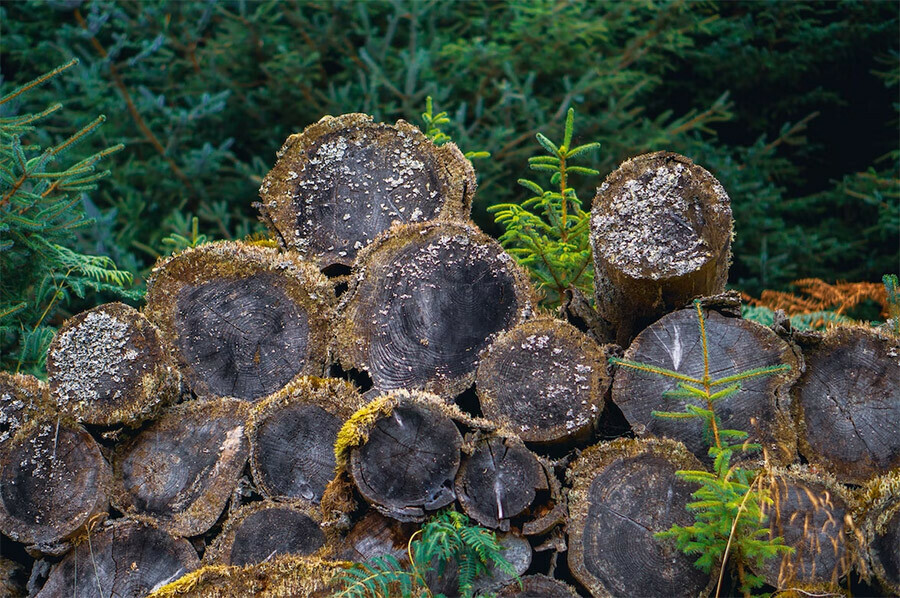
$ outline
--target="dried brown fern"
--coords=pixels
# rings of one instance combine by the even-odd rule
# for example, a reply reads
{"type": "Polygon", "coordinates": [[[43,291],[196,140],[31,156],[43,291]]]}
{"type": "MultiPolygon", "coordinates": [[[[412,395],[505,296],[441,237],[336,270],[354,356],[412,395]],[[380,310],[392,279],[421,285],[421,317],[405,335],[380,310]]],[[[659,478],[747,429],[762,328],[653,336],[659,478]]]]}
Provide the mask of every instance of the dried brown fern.
{"type": "Polygon", "coordinates": [[[744,302],[752,306],[764,307],[773,310],[781,309],[789,316],[811,314],[819,312],[831,312],[838,315],[843,315],[866,300],[872,300],[880,306],[882,316],[886,318],[890,316],[888,294],[884,285],[880,283],[860,282],[838,282],[831,284],[817,278],[808,278],[795,281],[790,284],[798,290],[794,293],[770,290],[764,290],[758,300],[742,293],[744,302]]]}

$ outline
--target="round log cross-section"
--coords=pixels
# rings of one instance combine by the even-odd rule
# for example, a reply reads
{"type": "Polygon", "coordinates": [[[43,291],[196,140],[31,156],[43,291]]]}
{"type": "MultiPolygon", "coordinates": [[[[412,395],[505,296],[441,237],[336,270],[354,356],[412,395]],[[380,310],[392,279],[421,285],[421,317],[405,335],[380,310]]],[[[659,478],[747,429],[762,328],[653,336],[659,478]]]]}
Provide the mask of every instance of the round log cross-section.
{"type": "Polygon", "coordinates": [[[900,361],[897,356],[900,351],[900,341],[860,328],[838,328],[826,334],[823,339],[803,347],[808,368],[794,390],[794,413],[798,429],[800,450],[810,463],[829,471],[841,482],[862,484],[872,477],[900,467],[900,361]]]}
{"type": "Polygon", "coordinates": [[[234,399],[217,399],[208,401],[192,401],[176,406],[129,442],[118,447],[114,461],[114,482],[113,503],[120,511],[141,515],[156,521],[161,528],[177,536],[193,536],[205,532],[215,523],[236,486],[248,457],[249,448],[245,433],[245,424],[248,408],[245,402],[234,399]]]}
{"type": "MultiPolygon", "coordinates": [[[[762,444],[773,463],[788,464],[796,459],[796,438],[788,407],[790,385],[799,375],[798,359],[788,344],[767,328],[750,321],[724,316],[710,309],[705,316],[710,377],[715,380],[757,368],[789,364],[791,371],[741,380],[741,389],[730,396],[717,400],[714,407],[722,428],[749,432],[749,442],[762,444]]],[[[612,400],[620,409],[638,436],[652,435],[681,440],[700,460],[708,461],[709,441],[706,437],[703,422],[698,419],[671,420],[653,416],[654,411],[681,412],[686,407],[685,399],[664,397],[663,393],[676,388],[678,380],[620,365],[615,373],[612,388],[612,400]]],[[[644,330],[625,352],[624,358],[674,371],[701,380],[704,374],[703,348],[696,309],[684,309],[665,316],[644,330]]],[[[724,385],[711,388],[713,392],[723,389],[724,385]]]]}
{"type": "Polygon", "coordinates": [[[478,355],[496,334],[518,323],[532,311],[533,291],[525,274],[502,249],[499,244],[465,223],[438,222],[394,228],[359,254],[358,273],[340,308],[343,318],[337,329],[340,358],[347,366],[368,370],[377,388],[383,391],[401,388],[423,389],[449,399],[469,386],[474,378],[478,355]]]}
{"type": "Polygon", "coordinates": [[[891,473],[874,478],[859,491],[860,499],[857,503],[857,518],[862,523],[863,541],[865,545],[862,551],[870,569],[887,594],[900,596],[900,538],[900,469],[895,469],[891,473]]]}
{"type": "Polygon", "coordinates": [[[47,355],[48,379],[52,396],[59,406],[59,410],[84,423],[97,425],[134,424],[151,417],[178,396],[180,376],[155,326],[134,308],[121,303],[109,303],[79,314],[66,321],[52,342],[47,355]]]}
{"type": "Polygon", "coordinates": [[[674,525],[690,525],[693,519],[685,507],[696,487],[676,476],[676,470],[701,470],[700,463],[681,444],[668,440],[618,440],[586,449],[566,474],[573,486],[569,494],[569,565],[573,575],[596,597],[628,596],[694,597],[707,595],[712,585],[711,577],[692,566],[695,558],[681,553],[673,543],[656,539],[653,535],[674,525]]]}
{"type": "Polygon", "coordinates": [[[106,512],[109,500],[110,468],[93,438],[78,425],[55,418],[28,422],[11,438],[0,445],[0,532],[23,544],[48,545],[71,536],[83,528],[95,514],[106,512]]]}
{"type": "Polygon", "coordinates": [[[296,254],[280,253],[273,249],[236,242],[217,242],[187,250],[168,259],[157,266],[149,283],[145,313],[157,324],[174,347],[176,355],[192,389],[198,395],[226,396],[254,400],[275,393],[297,375],[322,375],[330,336],[329,327],[334,296],[326,277],[313,266],[300,260],[296,254]]]}
{"type": "Polygon", "coordinates": [[[732,223],[730,201],[722,185],[707,171],[682,155],[661,151],[631,158],[610,174],[598,189],[593,205],[591,223],[591,239],[594,257],[596,302],[600,314],[616,328],[616,341],[624,347],[643,325],[699,296],[708,296],[723,292],[729,266],[732,223]]]}
{"type": "Polygon", "coordinates": [[[480,356],[476,379],[476,387],[483,415],[517,433],[525,442],[544,443],[558,443],[590,433],[604,408],[604,395],[610,383],[604,351],[586,335],[564,321],[551,318],[537,318],[523,323],[501,334],[480,356]]]}
{"type": "Polygon", "coordinates": [[[0,371],[0,443],[7,441],[15,435],[17,431],[31,421],[43,418],[48,418],[56,414],[56,406],[52,402],[50,398],[47,384],[34,376],[0,371]]]}
{"type": "Polygon", "coordinates": [[[338,117],[326,117],[289,138],[279,152],[277,162],[260,187],[260,208],[263,219],[287,247],[296,250],[322,267],[334,264],[352,265],[357,252],[394,223],[422,222],[440,217],[458,219],[467,218],[476,186],[473,167],[452,142],[437,147],[417,128],[402,120],[393,125],[372,122],[372,118],[364,114],[346,114],[338,117]]]}

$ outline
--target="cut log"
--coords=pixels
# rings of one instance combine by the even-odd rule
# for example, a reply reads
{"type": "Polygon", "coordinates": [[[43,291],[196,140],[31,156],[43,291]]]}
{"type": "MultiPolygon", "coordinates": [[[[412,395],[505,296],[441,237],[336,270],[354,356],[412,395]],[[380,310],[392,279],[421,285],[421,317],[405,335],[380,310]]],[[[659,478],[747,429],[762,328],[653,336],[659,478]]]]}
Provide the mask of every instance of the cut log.
{"type": "Polygon", "coordinates": [[[798,465],[789,469],[775,468],[767,481],[769,494],[773,501],[773,505],[764,505],[762,510],[767,518],[771,537],[781,536],[785,545],[795,548],[793,553],[770,559],[757,572],[769,584],[781,589],[804,584],[827,585],[831,591],[840,591],[839,579],[849,573],[857,553],[855,530],[850,511],[852,502],[846,490],[830,476],[812,473],[798,465]]]}
{"type": "MultiPolygon", "coordinates": [[[[520,536],[510,533],[499,533],[497,537],[498,542],[502,548],[503,557],[511,564],[517,575],[522,575],[531,565],[533,553],[532,549],[528,541],[520,536]]],[[[433,593],[448,596],[459,596],[459,564],[454,560],[447,564],[442,575],[438,568],[433,569],[425,576],[427,584],[433,593]]],[[[489,594],[508,584],[515,578],[508,573],[492,565],[489,569],[489,573],[476,578],[473,584],[474,595],[489,594]]]]}
{"type": "Polygon", "coordinates": [[[28,422],[11,438],[0,445],[0,532],[19,542],[36,545],[34,550],[43,551],[43,546],[69,538],[82,529],[95,515],[106,512],[109,500],[110,468],[103,456],[97,443],[88,433],[74,422],[54,418],[28,422]]]}
{"type": "Polygon", "coordinates": [[[244,506],[231,513],[220,535],[204,556],[204,563],[244,566],[256,564],[269,560],[275,556],[291,554],[299,556],[311,555],[326,545],[326,538],[320,526],[320,516],[312,509],[295,505],[263,501],[244,506]]]}
{"type": "Polygon", "coordinates": [[[526,448],[518,438],[505,438],[499,435],[491,435],[476,441],[471,454],[463,459],[455,483],[456,492],[460,503],[466,514],[485,527],[510,531],[510,519],[518,516],[531,506],[538,490],[549,490],[548,474],[535,455],[526,448]]]}
{"type": "Polygon", "coordinates": [[[498,598],[578,598],[578,594],[574,588],[563,582],[543,575],[529,575],[521,578],[521,583],[515,582],[506,586],[497,594],[498,598]]]}
{"type": "Polygon", "coordinates": [[[569,540],[568,563],[572,574],[596,597],[625,596],[707,596],[713,586],[713,579],[693,566],[694,558],[679,551],[672,542],[657,540],[653,534],[669,529],[673,525],[690,525],[694,520],[685,507],[696,487],[676,476],[676,471],[702,469],[698,460],[679,443],[669,440],[643,440],[622,439],[587,448],[570,468],[566,476],[573,486],[569,494],[569,540]]]}
{"type": "Polygon", "coordinates": [[[482,411],[486,417],[517,433],[524,441],[541,444],[563,442],[589,435],[604,409],[604,396],[611,382],[607,372],[605,351],[586,335],[562,320],[543,317],[521,324],[501,334],[480,356],[476,379],[476,386],[482,411]]]}
{"type": "Polygon", "coordinates": [[[865,548],[861,551],[871,571],[887,595],[900,596],[900,468],[890,473],[873,479],[859,491],[860,497],[857,503],[856,520],[860,522],[865,548]]]}
{"type": "MultiPolygon", "coordinates": [[[[711,310],[705,312],[710,377],[718,379],[756,368],[785,364],[791,365],[791,371],[742,380],[739,392],[715,402],[715,410],[720,419],[719,427],[749,432],[749,442],[762,444],[772,462],[786,465],[796,460],[796,437],[789,410],[789,388],[799,375],[799,359],[788,344],[767,328],[753,322],[725,316],[711,310]]],[[[708,463],[708,442],[701,419],[671,420],[652,416],[653,411],[679,412],[684,410],[685,399],[663,398],[663,392],[676,389],[677,380],[620,366],[615,373],[612,388],[612,398],[639,437],[650,435],[682,441],[696,455],[708,463]]],[[[663,317],[641,333],[626,351],[624,358],[675,371],[694,378],[702,378],[704,371],[703,349],[696,310],[692,308],[678,311],[663,317]]],[[[713,387],[714,392],[725,387],[713,387]]]]}
{"type": "Polygon", "coordinates": [[[175,406],[131,441],[117,448],[113,463],[114,479],[113,503],[120,511],[157,522],[160,528],[176,536],[194,536],[205,532],[215,523],[236,486],[248,457],[249,445],[245,433],[245,423],[249,409],[245,402],[235,399],[216,399],[207,401],[192,401],[175,406]]]}
{"type": "Polygon", "coordinates": [[[591,239],[594,259],[596,304],[601,316],[614,326],[618,344],[625,347],[642,327],[667,312],[680,307],[695,297],[713,295],[722,291],[727,280],[732,230],[732,217],[729,198],[721,184],[707,171],[682,155],[661,151],[630,158],[610,174],[598,189],[593,204],[591,223],[591,239]]]}
{"type": "Polygon", "coordinates": [[[364,562],[375,557],[390,555],[397,559],[402,565],[408,562],[408,543],[417,526],[411,523],[402,523],[382,515],[376,510],[370,509],[353,527],[344,539],[337,551],[336,559],[357,562],[364,562]]]}
{"type": "Polygon", "coordinates": [[[135,425],[156,415],[163,407],[177,398],[180,386],[180,375],[160,337],[158,329],[137,310],[122,303],[109,303],[79,314],[65,322],[49,347],[47,358],[48,380],[52,397],[57,402],[60,412],[69,414],[82,423],[107,426],[119,424],[135,425]]]}
{"type": "Polygon", "coordinates": [[[197,555],[188,540],[174,538],[164,531],[140,523],[120,519],[93,532],[51,570],[49,578],[36,597],[43,598],[76,595],[81,598],[142,597],[165,584],[176,580],[199,566],[197,555]]]}
{"type": "Polygon", "coordinates": [[[47,384],[34,376],[0,371],[0,443],[4,442],[15,436],[17,431],[30,421],[55,418],[56,412],[56,406],[50,399],[47,384]]]}
{"type": "Polygon", "coordinates": [[[263,495],[276,500],[304,500],[318,505],[326,486],[334,477],[336,464],[334,450],[338,432],[343,424],[353,413],[364,405],[364,400],[353,385],[342,380],[302,377],[291,382],[282,390],[254,407],[248,429],[251,449],[250,464],[256,485],[263,495]]]}
{"type": "Polygon", "coordinates": [[[178,361],[193,391],[198,395],[226,396],[254,400],[275,393],[297,375],[322,375],[326,362],[334,295],[326,277],[295,254],[238,242],[216,242],[186,250],[158,264],[148,284],[146,314],[163,332],[174,348],[178,361]]]}
{"type": "Polygon", "coordinates": [[[336,329],[340,358],[346,368],[367,369],[377,389],[384,391],[402,388],[423,389],[449,399],[466,389],[473,382],[479,352],[489,344],[494,335],[517,324],[532,312],[534,295],[527,276],[498,243],[480,232],[472,224],[439,222],[393,228],[359,254],[357,275],[350,290],[342,297],[342,321],[336,329]]]}
{"type": "Polygon", "coordinates": [[[364,114],[346,114],[335,118],[326,117],[297,134],[290,136],[277,155],[279,159],[260,187],[261,203],[256,204],[265,222],[287,248],[294,249],[321,267],[337,264],[351,265],[359,250],[394,223],[420,222],[439,218],[463,219],[468,217],[476,185],[473,167],[452,142],[438,148],[417,128],[402,120],[393,125],[372,122],[372,118],[364,114]]]}
{"type": "Polygon", "coordinates": [[[794,414],[798,430],[800,450],[810,463],[829,471],[841,482],[863,484],[872,477],[900,467],[900,366],[900,340],[879,334],[873,330],[861,328],[836,328],[822,337],[807,336],[801,337],[807,368],[794,390],[794,414]]]}

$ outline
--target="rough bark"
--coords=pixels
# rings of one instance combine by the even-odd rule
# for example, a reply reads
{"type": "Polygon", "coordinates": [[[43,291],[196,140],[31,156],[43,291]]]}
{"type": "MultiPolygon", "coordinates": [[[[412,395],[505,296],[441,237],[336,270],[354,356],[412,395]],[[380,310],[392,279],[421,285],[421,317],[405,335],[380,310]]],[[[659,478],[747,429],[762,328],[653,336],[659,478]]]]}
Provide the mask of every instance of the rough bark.
{"type": "Polygon", "coordinates": [[[594,258],[596,303],[601,316],[614,326],[618,343],[625,347],[642,326],[698,296],[714,295],[724,289],[729,264],[732,223],[730,201],[722,185],[707,171],[681,155],[662,151],[630,158],[610,174],[598,189],[593,204],[591,223],[591,238],[594,258]]]}
{"type": "Polygon", "coordinates": [[[864,546],[863,555],[870,571],[875,577],[887,595],[900,595],[900,470],[894,470],[888,474],[874,478],[864,487],[860,489],[855,518],[860,523],[864,546]]]}
{"type": "Polygon", "coordinates": [[[586,449],[570,468],[567,477],[573,486],[569,494],[569,540],[568,563],[574,577],[596,597],[623,596],[706,596],[712,587],[712,579],[693,566],[694,557],[687,556],[676,549],[673,543],[658,540],[652,535],[676,525],[690,525],[692,517],[685,507],[696,487],[676,477],[676,470],[701,468],[700,463],[679,442],[654,440],[619,440],[586,449]]]}
{"type": "Polygon", "coordinates": [[[466,223],[436,222],[393,228],[360,253],[352,286],[342,298],[341,308],[342,320],[337,329],[339,356],[345,368],[367,369],[376,387],[382,391],[400,388],[421,389],[449,398],[465,390],[473,381],[479,352],[489,344],[494,335],[517,324],[530,314],[533,306],[533,291],[526,275],[496,242],[466,223]]]}
{"type": "Polygon", "coordinates": [[[524,441],[542,444],[564,442],[589,435],[603,411],[605,394],[610,382],[607,372],[605,351],[586,335],[562,320],[541,317],[521,324],[499,335],[480,357],[476,378],[476,387],[484,416],[516,432],[524,441]]]}
{"type": "Polygon", "coordinates": [[[798,430],[800,450],[808,461],[834,474],[840,482],[862,484],[872,477],[900,467],[900,376],[900,339],[884,336],[870,329],[856,328],[836,328],[822,337],[806,336],[803,349],[808,368],[794,389],[794,413],[798,430]]]}
{"type": "Polygon", "coordinates": [[[48,349],[47,369],[51,395],[58,404],[60,412],[69,414],[82,423],[107,426],[119,424],[135,425],[155,415],[179,395],[180,376],[155,326],[134,308],[121,303],[109,303],[79,314],[65,321],[48,349]]]}
{"type": "Polygon", "coordinates": [[[165,532],[150,526],[126,520],[120,520],[94,531],[58,564],[51,571],[49,578],[36,597],[41,598],[53,598],[61,596],[77,596],[81,598],[142,597],[165,584],[176,580],[199,566],[198,556],[188,541],[174,538],[165,532]]]}
{"type": "MultiPolygon", "coordinates": [[[[789,387],[799,377],[800,362],[789,344],[761,325],[737,318],[725,317],[714,311],[707,311],[706,318],[710,377],[721,378],[755,368],[784,364],[792,366],[789,372],[741,380],[741,389],[732,395],[716,401],[715,410],[720,419],[720,428],[748,431],[749,441],[762,444],[771,460],[780,464],[791,464],[796,458],[796,437],[789,411],[789,387]]],[[[708,461],[709,440],[705,438],[703,421],[698,420],[670,420],[652,416],[653,411],[684,411],[684,399],[664,398],[662,392],[675,389],[678,381],[651,373],[620,366],[615,373],[612,388],[612,400],[620,409],[638,436],[654,435],[682,441],[700,460],[708,461]]],[[[702,378],[704,371],[703,349],[695,309],[684,309],[665,316],[643,331],[626,351],[624,358],[653,365],[696,378],[702,378]]]]}
{"type": "Polygon", "coordinates": [[[56,407],[49,396],[49,391],[46,383],[31,375],[15,374],[0,370],[0,443],[4,442],[15,436],[16,432],[28,422],[43,418],[48,419],[56,415],[56,407]]]}
{"type": "Polygon", "coordinates": [[[286,247],[296,250],[322,267],[334,264],[352,265],[357,252],[394,223],[422,222],[440,217],[458,219],[468,218],[476,185],[473,166],[451,142],[438,148],[417,128],[402,120],[393,125],[372,122],[372,118],[364,114],[346,114],[335,118],[326,117],[289,138],[279,152],[277,163],[261,184],[259,205],[263,219],[286,247]]]}
{"type": "Polygon", "coordinates": [[[215,399],[207,401],[192,401],[176,406],[129,442],[118,447],[114,459],[114,481],[113,504],[122,512],[134,514],[156,522],[160,528],[177,536],[194,536],[205,532],[215,523],[236,486],[248,457],[249,445],[245,433],[248,405],[238,399],[215,399]]]}
{"type": "Polygon", "coordinates": [[[375,557],[390,555],[394,557],[401,563],[408,563],[408,556],[407,549],[410,538],[417,528],[416,524],[408,523],[403,523],[384,516],[376,510],[370,509],[352,528],[336,551],[336,559],[357,562],[364,562],[375,557]]]}
{"type": "Polygon", "coordinates": [[[297,375],[322,375],[327,357],[334,296],[327,279],[313,266],[303,261],[294,253],[280,253],[273,249],[239,242],[216,242],[186,250],[158,264],[148,284],[146,314],[162,331],[173,347],[179,364],[193,391],[199,395],[226,396],[254,400],[275,393],[297,375]]]}
{"type": "Polygon", "coordinates": [[[578,598],[578,594],[572,587],[561,581],[542,575],[529,575],[521,578],[521,584],[516,582],[506,586],[497,594],[498,598],[578,598]]]}

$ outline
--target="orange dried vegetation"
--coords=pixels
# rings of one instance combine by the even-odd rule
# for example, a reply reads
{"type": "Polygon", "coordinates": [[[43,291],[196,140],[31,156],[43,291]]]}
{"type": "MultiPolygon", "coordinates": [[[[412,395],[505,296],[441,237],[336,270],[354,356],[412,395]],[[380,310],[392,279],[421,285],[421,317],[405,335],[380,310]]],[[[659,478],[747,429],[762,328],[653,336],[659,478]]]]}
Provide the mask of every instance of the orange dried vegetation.
{"type": "Polygon", "coordinates": [[[829,311],[842,315],[869,298],[881,306],[883,317],[889,317],[889,303],[886,289],[882,283],[858,282],[838,282],[831,284],[817,278],[809,278],[795,281],[790,284],[798,289],[796,293],[767,290],[763,291],[760,298],[756,299],[742,293],[743,300],[750,305],[770,308],[774,310],[781,309],[789,316],[829,311]]]}

